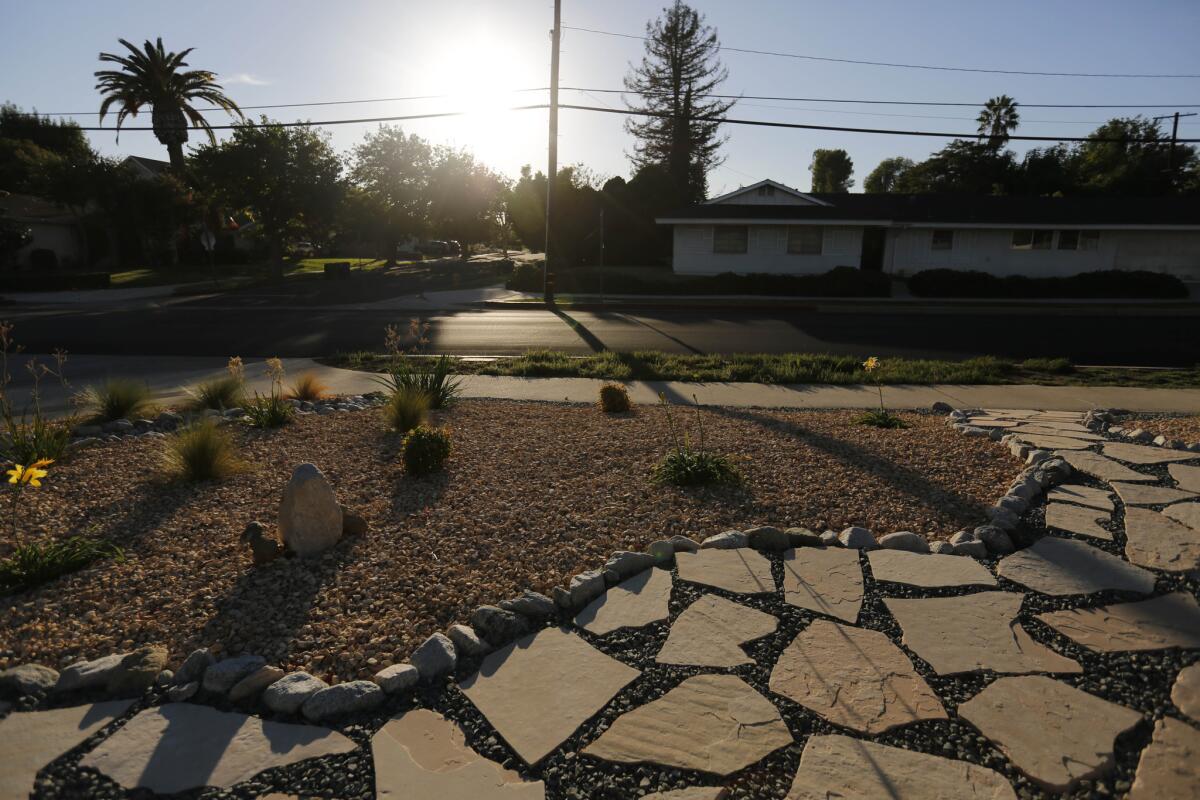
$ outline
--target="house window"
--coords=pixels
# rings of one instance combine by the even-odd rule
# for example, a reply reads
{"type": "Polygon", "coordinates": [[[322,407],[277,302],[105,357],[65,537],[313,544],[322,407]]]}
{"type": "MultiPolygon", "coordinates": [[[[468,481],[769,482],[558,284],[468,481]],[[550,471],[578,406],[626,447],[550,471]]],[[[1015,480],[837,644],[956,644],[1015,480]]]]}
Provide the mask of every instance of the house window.
{"type": "Polygon", "coordinates": [[[1041,250],[1050,249],[1053,242],[1054,234],[1053,230],[1017,230],[1013,232],[1011,248],[1017,250],[1041,250]]]}
{"type": "Polygon", "coordinates": [[[1098,250],[1100,235],[1100,231],[1082,231],[1079,235],[1079,250],[1086,251],[1094,251],[1098,250]]]}
{"type": "Polygon", "coordinates": [[[932,230],[931,239],[931,250],[938,251],[947,251],[953,249],[954,235],[954,231],[948,229],[932,230]]]}
{"type": "Polygon", "coordinates": [[[743,254],[747,252],[748,244],[748,226],[718,226],[714,228],[713,243],[713,252],[720,254],[743,254]]]}
{"type": "Polygon", "coordinates": [[[795,226],[788,229],[787,248],[787,253],[803,255],[821,255],[823,243],[823,227],[795,226]]]}

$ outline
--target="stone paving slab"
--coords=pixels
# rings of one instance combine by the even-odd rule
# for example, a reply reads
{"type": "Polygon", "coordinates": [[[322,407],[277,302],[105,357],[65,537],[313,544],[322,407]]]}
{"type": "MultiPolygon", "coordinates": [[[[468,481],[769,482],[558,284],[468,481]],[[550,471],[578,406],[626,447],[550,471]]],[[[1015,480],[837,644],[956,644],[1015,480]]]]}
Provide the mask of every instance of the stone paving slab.
{"type": "Polygon", "coordinates": [[[581,752],[604,760],[628,763],[649,763],[726,775],[753,764],[778,749],[793,743],[792,735],[773,704],[737,676],[705,674],[689,678],[660,698],[618,717],[610,728],[581,752]]]}
{"type": "Polygon", "coordinates": [[[1181,670],[1178,675],[1172,689],[1171,699],[1180,712],[1200,723],[1200,663],[1196,663],[1181,670]]]}
{"type": "Polygon", "coordinates": [[[573,734],[581,724],[600,710],[622,689],[640,675],[639,671],[601,653],[578,636],[558,628],[546,628],[517,640],[485,657],[478,673],[460,682],[460,689],[526,763],[534,765],[573,734]]]}
{"type": "Polygon", "coordinates": [[[962,586],[997,586],[996,580],[987,568],[973,558],[951,555],[916,553],[898,550],[877,550],[867,553],[874,580],[931,588],[962,586]]]}
{"type": "Polygon", "coordinates": [[[947,715],[938,697],[916,671],[906,655],[881,632],[847,626],[825,620],[816,620],[797,635],[780,656],[770,676],[769,688],[837,725],[871,735],[923,720],[946,719],[947,715]]]}
{"type": "Polygon", "coordinates": [[[1094,442],[1074,438],[1070,438],[1065,435],[1059,435],[1039,433],[1020,432],[1016,434],[1020,440],[1040,449],[1053,450],[1085,450],[1092,446],[1094,442]]]}
{"type": "Polygon", "coordinates": [[[1111,498],[1111,492],[1102,489],[1072,484],[1057,486],[1049,492],[1046,498],[1050,501],[1063,501],[1100,510],[1111,512],[1115,510],[1115,504],[1111,498]]]}
{"type": "Polygon", "coordinates": [[[1111,481],[1115,480],[1132,482],[1141,481],[1151,482],[1157,480],[1155,476],[1142,473],[1132,470],[1118,462],[1093,452],[1085,451],[1062,450],[1055,452],[1055,455],[1064,459],[1076,470],[1104,481],[1111,481]]]}
{"type": "Polygon", "coordinates": [[[1169,475],[1174,479],[1180,488],[1189,491],[1200,493],[1200,466],[1193,466],[1173,463],[1168,466],[1169,475]]]}
{"type": "Polygon", "coordinates": [[[1086,508],[1066,503],[1050,501],[1045,508],[1045,525],[1049,528],[1053,528],[1073,533],[1111,541],[1113,537],[1110,531],[1102,527],[1100,523],[1111,520],[1111,514],[1097,509],[1086,508]]]}
{"type": "Polygon", "coordinates": [[[1091,441],[1103,441],[1104,437],[1092,432],[1086,427],[1078,423],[1057,421],[1032,420],[1010,430],[1016,433],[1044,433],[1091,441]]]}
{"type": "Polygon", "coordinates": [[[672,585],[671,572],[651,567],[611,588],[584,608],[575,618],[575,623],[588,632],[599,635],[605,635],[621,628],[636,628],[667,619],[669,615],[669,604],[672,585]]]}
{"type": "Polygon", "coordinates": [[[1018,420],[993,417],[973,417],[969,419],[969,424],[976,427],[993,428],[1014,428],[1022,424],[1018,420]]]}
{"type": "Polygon", "coordinates": [[[1171,648],[1200,648],[1200,606],[1190,593],[1176,592],[1148,600],[1084,609],[1072,609],[1039,614],[1037,618],[1077,643],[1097,652],[1138,651],[1171,648]]]}
{"type": "Polygon", "coordinates": [[[121,700],[42,711],[16,712],[0,721],[0,798],[24,798],[30,796],[37,773],[51,761],[75,747],[126,712],[133,702],[129,700],[121,700]]]}
{"type": "Polygon", "coordinates": [[[828,547],[824,548],[806,548],[787,550],[783,557],[783,589],[785,602],[796,607],[838,618],[852,623],[857,620],[863,600],[864,580],[857,549],[828,547]]]}
{"type": "Polygon", "coordinates": [[[666,640],[656,658],[657,663],[729,668],[754,662],[739,646],[770,634],[776,630],[778,621],[774,616],[715,595],[707,594],[697,600],[681,613],[672,626],[666,640]]]}
{"type": "Polygon", "coordinates": [[[1024,595],[1008,592],[980,592],[959,597],[907,599],[885,597],[884,602],[902,630],[904,644],[932,667],[938,675],[947,675],[984,670],[1010,674],[1040,672],[1079,673],[1083,670],[1078,663],[1034,641],[1016,620],[1024,595]]]}
{"type": "Polygon", "coordinates": [[[1106,442],[1102,445],[1101,452],[1106,456],[1132,464],[1145,465],[1162,464],[1171,462],[1196,460],[1200,455],[1190,452],[1161,447],[1131,444],[1122,442],[1106,442]]]}
{"type": "Polygon", "coordinates": [[[1130,562],[1146,567],[1173,572],[1191,571],[1200,568],[1200,532],[1164,514],[1141,508],[1126,508],[1125,516],[1126,544],[1126,555],[1130,562]]]}
{"type": "Polygon", "coordinates": [[[1194,530],[1200,530],[1200,502],[1187,502],[1171,505],[1165,508],[1162,513],[1166,516],[1177,521],[1194,530]]]}
{"type": "Polygon", "coordinates": [[[680,579],[737,593],[772,593],[776,590],[769,560],[750,548],[724,549],[708,548],[693,553],[679,552],[675,554],[680,579]]]}
{"type": "Polygon", "coordinates": [[[1016,800],[1016,794],[1003,776],[996,772],[970,763],[860,740],[840,735],[814,735],[809,738],[801,756],[800,765],[786,800],[832,800],[836,798],[859,800],[1016,800]]]}
{"type": "Polygon", "coordinates": [[[229,788],[265,770],[310,758],[350,752],[358,747],[351,739],[324,727],[267,721],[240,713],[222,711],[200,704],[170,703],[142,711],[84,757],[79,765],[100,771],[127,789],[145,788],[158,793],[174,793],[200,787],[229,788]]]}
{"type": "Polygon", "coordinates": [[[683,789],[660,792],[646,795],[640,800],[724,800],[728,795],[728,789],[724,787],[706,787],[691,787],[683,789]]]}
{"type": "Polygon", "coordinates": [[[1015,767],[1039,785],[1051,791],[1066,791],[1081,781],[1105,774],[1114,766],[1114,739],[1141,722],[1141,714],[1081,691],[1064,683],[1042,676],[1000,678],[958,708],[959,715],[975,727],[1010,759],[1015,767]]]}
{"type": "Polygon", "coordinates": [[[1200,731],[1184,722],[1165,716],[1156,722],[1151,743],[1141,753],[1133,784],[1128,796],[1129,800],[1165,800],[1169,798],[1195,798],[1200,796],[1200,731]]]}
{"type": "Polygon", "coordinates": [[[1173,488],[1135,483],[1113,482],[1112,487],[1125,505],[1162,505],[1197,498],[1195,493],[1173,488]]]}
{"type": "Polygon", "coordinates": [[[461,728],[438,713],[425,709],[413,709],[390,720],[372,737],[371,748],[374,765],[376,797],[401,799],[424,798],[443,800],[541,800],[546,796],[542,781],[525,781],[516,773],[479,755],[467,745],[461,728]]]}
{"type": "Polygon", "coordinates": [[[1154,590],[1155,578],[1154,574],[1083,542],[1046,535],[1030,546],[1002,559],[997,566],[997,575],[1042,593],[1057,596],[1092,593],[1109,590],[1130,591],[1148,595],[1154,590]]]}

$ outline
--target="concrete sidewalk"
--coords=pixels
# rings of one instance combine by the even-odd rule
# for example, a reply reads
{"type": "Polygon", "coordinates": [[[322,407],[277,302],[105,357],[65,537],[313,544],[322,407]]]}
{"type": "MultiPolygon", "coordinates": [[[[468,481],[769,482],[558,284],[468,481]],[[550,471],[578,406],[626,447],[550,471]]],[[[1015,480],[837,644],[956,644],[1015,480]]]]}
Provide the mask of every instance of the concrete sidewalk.
{"type": "MultiPolygon", "coordinates": [[[[1103,387],[1007,385],[900,385],[884,387],[884,401],[889,408],[925,408],[940,400],[959,408],[1034,408],[1048,410],[1082,411],[1094,408],[1121,408],[1134,411],[1200,413],[1200,389],[1170,389],[1103,387]]],[[[747,383],[632,382],[628,384],[634,402],[644,405],[656,403],[660,391],[673,403],[692,403],[744,407],[813,408],[872,408],[880,402],[875,386],[788,385],[782,386],[747,383]]],[[[224,373],[225,359],[202,357],[72,356],[67,365],[67,376],[76,391],[110,377],[128,377],[147,381],[159,402],[170,404],[183,400],[185,387],[205,378],[224,373]]],[[[472,375],[462,377],[463,397],[594,403],[603,380],[583,378],[530,378],[472,375]]],[[[323,366],[310,359],[283,359],[289,380],[310,371],[338,394],[359,394],[379,389],[375,374],[323,366]]],[[[43,382],[43,407],[52,414],[65,414],[71,409],[68,399],[54,382],[43,382]]],[[[249,391],[268,392],[270,387],[261,359],[245,363],[249,391]]],[[[28,383],[22,363],[13,363],[9,369],[17,381],[13,393],[15,407],[20,410],[28,383]]]]}

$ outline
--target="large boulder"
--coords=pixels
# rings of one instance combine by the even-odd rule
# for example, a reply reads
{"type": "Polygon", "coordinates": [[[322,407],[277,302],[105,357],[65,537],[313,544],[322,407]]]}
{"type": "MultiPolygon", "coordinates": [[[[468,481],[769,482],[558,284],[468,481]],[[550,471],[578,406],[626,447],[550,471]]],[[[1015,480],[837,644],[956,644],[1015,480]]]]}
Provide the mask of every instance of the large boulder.
{"type": "Polygon", "coordinates": [[[285,489],[279,515],[279,532],[285,546],[298,555],[305,556],[317,554],[336,544],[341,537],[343,529],[343,511],[329,482],[319,468],[309,462],[296,467],[285,489]]]}
{"type": "Polygon", "coordinates": [[[108,677],[106,684],[107,691],[117,696],[135,696],[154,684],[157,676],[166,666],[169,654],[164,646],[150,645],[139,648],[126,656],[108,677]]]}
{"type": "Polygon", "coordinates": [[[21,695],[48,691],[54,687],[60,678],[59,673],[53,669],[39,664],[25,664],[9,669],[0,671],[0,691],[21,695]]]}

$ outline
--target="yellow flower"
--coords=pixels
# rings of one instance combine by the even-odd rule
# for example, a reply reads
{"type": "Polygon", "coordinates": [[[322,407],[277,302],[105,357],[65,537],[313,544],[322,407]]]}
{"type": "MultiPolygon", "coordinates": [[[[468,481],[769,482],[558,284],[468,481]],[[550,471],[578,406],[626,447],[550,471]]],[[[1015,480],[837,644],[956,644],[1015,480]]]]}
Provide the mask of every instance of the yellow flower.
{"type": "Polygon", "coordinates": [[[20,482],[24,472],[24,468],[21,464],[16,464],[13,469],[8,470],[7,473],[10,477],[8,482],[11,484],[16,484],[20,482]]]}
{"type": "Polygon", "coordinates": [[[867,359],[862,365],[865,371],[869,373],[873,371],[879,367],[880,363],[877,357],[872,356],[867,359]]]}
{"type": "Polygon", "coordinates": [[[26,484],[36,487],[41,487],[41,479],[47,476],[48,472],[45,468],[53,463],[53,459],[42,459],[27,467],[15,463],[14,468],[7,471],[10,484],[26,484]]]}

